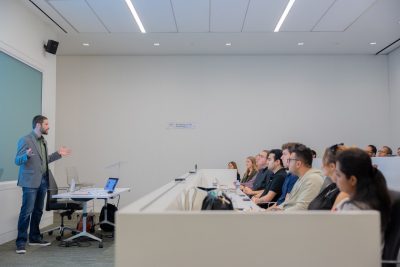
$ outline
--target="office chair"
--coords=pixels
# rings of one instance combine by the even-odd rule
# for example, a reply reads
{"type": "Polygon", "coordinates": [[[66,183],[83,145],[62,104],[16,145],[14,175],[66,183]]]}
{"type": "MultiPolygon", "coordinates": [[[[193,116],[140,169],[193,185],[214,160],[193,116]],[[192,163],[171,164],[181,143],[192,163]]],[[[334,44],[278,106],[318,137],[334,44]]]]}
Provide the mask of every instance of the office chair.
{"type": "Polygon", "coordinates": [[[70,185],[71,185],[71,181],[73,180],[75,181],[75,185],[77,189],[85,187],[91,187],[95,184],[91,183],[84,183],[80,181],[77,169],[75,166],[70,166],[66,168],[67,180],[67,184],[70,185]]]}
{"type": "Polygon", "coordinates": [[[61,225],[57,227],[47,230],[41,233],[42,235],[45,233],[52,235],[53,231],[59,231],[60,235],[55,238],[60,241],[64,234],[64,231],[67,230],[71,231],[74,235],[78,230],[72,228],[64,226],[64,218],[66,215],[68,219],[71,219],[71,215],[77,210],[82,210],[82,204],[80,203],[69,200],[59,199],[52,198],[52,196],[58,194],[58,190],[61,189],[65,190],[68,188],[58,188],[57,184],[50,170],[49,171],[49,186],[47,192],[46,211],[58,211],[61,217],[61,225]]]}
{"type": "Polygon", "coordinates": [[[392,201],[392,207],[389,225],[388,226],[385,232],[385,243],[382,255],[382,267],[391,267],[400,266],[400,261],[398,261],[398,257],[400,248],[400,192],[396,191],[389,191],[392,201]]]}

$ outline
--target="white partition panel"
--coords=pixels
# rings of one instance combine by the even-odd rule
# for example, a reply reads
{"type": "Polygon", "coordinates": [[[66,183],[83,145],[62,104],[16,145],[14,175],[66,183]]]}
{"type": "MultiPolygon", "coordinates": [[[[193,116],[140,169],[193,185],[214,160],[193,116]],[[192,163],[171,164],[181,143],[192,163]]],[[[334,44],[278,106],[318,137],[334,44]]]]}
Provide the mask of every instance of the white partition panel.
{"type": "Polygon", "coordinates": [[[380,265],[379,218],[377,212],[362,212],[347,214],[331,214],[327,212],[298,213],[294,214],[282,213],[256,213],[214,212],[156,213],[130,213],[120,212],[117,218],[116,249],[116,266],[148,266],[179,267],[228,266],[232,267],[255,266],[279,266],[330,267],[345,266],[376,267],[380,265]]]}
{"type": "Polygon", "coordinates": [[[302,266],[306,267],[335,266],[349,266],[376,267],[380,266],[380,226],[379,213],[374,211],[360,211],[337,213],[325,211],[283,213],[279,212],[201,211],[182,211],[177,204],[183,191],[194,186],[213,181],[216,175],[228,183],[235,178],[235,173],[228,170],[201,170],[182,183],[171,182],[119,211],[116,220],[116,266],[161,266],[166,267],[241,266],[302,266]]]}
{"type": "Polygon", "coordinates": [[[400,157],[373,157],[372,161],[384,175],[386,179],[388,187],[388,188],[393,190],[400,191],[400,157]]]}

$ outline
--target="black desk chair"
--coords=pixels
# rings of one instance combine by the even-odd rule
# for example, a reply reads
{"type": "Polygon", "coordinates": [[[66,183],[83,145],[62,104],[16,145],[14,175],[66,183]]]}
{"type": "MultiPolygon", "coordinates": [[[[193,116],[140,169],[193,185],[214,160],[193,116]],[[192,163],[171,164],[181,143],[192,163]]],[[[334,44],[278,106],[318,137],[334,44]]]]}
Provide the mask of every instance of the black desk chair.
{"type": "MultiPolygon", "coordinates": [[[[60,240],[63,236],[65,230],[69,230],[74,234],[79,231],[75,229],[68,227],[64,226],[64,217],[66,216],[70,220],[73,213],[77,210],[82,210],[82,204],[80,203],[69,200],[59,199],[52,198],[52,196],[58,194],[59,189],[55,180],[50,170],[49,171],[49,187],[47,191],[46,211],[58,211],[61,217],[61,225],[57,227],[42,232],[42,236],[45,232],[52,236],[53,231],[59,231],[60,235],[55,239],[60,240]]],[[[64,191],[68,188],[63,188],[64,191]]]]}
{"type": "Polygon", "coordinates": [[[385,243],[382,255],[382,267],[391,267],[400,266],[400,261],[397,260],[398,258],[400,247],[400,192],[394,191],[390,191],[390,195],[392,200],[392,207],[389,225],[388,226],[385,232],[385,243]]]}

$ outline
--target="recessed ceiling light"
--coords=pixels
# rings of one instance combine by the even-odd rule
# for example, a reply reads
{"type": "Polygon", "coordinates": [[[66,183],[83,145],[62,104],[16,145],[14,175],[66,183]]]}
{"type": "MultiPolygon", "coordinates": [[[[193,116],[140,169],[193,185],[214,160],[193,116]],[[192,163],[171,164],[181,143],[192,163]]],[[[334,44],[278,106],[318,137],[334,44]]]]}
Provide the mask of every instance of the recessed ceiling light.
{"type": "Polygon", "coordinates": [[[90,44],[88,43],[82,43],[83,46],[90,46],[90,44]]]}
{"type": "Polygon", "coordinates": [[[370,45],[376,45],[378,43],[374,42],[370,42],[370,45]]]}
{"type": "Polygon", "coordinates": [[[295,1],[296,0],[290,0],[285,9],[274,30],[274,32],[279,32],[280,28],[282,25],[287,16],[295,1]]]}
{"type": "Polygon", "coordinates": [[[304,42],[300,42],[299,41],[298,46],[303,46],[304,44],[304,42]]]}
{"type": "Polygon", "coordinates": [[[129,8],[139,28],[142,33],[146,33],[146,32],[142,23],[137,13],[135,8],[132,3],[131,0],[125,0],[125,1],[129,8]]]}
{"type": "Polygon", "coordinates": [[[160,43],[155,43],[152,45],[156,46],[160,46],[160,43]]]}
{"type": "Polygon", "coordinates": [[[224,44],[227,46],[231,46],[233,44],[229,43],[224,44]]]}

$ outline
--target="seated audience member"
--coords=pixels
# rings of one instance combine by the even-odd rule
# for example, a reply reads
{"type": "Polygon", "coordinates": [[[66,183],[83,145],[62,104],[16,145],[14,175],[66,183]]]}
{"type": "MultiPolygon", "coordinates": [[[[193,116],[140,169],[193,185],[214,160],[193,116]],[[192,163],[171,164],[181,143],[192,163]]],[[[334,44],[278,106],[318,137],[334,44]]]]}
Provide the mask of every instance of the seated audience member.
{"type": "Polygon", "coordinates": [[[400,156],[400,146],[397,150],[397,156],[400,156]]]}
{"type": "Polygon", "coordinates": [[[321,188],[323,181],[323,179],[321,171],[312,168],[312,156],[311,149],[302,144],[294,147],[293,151],[288,159],[289,171],[299,177],[297,181],[292,189],[290,194],[287,197],[284,202],[272,210],[283,210],[287,211],[298,210],[306,210],[311,201],[317,196],[321,188]]]}
{"type": "Polygon", "coordinates": [[[236,162],[232,161],[228,163],[228,169],[233,169],[237,170],[237,180],[240,181],[240,176],[236,162]]]}
{"type": "Polygon", "coordinates": [[[266,184],[265,188],[263,192],[252,197],[252,201],[258,204],[262,207],[268,207],[271,202],[276,202],[280,196],[282,191],[282,186],[285,180],[286,175],[286,171],[283,165],[281,157],[282,157],[282,150],[278,149],[274,149],[269,152],[268,157],[268,170],[272,172],[272,174],[266,184]]]}
{"type": "Polygon", "coordinates": [[[326,149],[322,159],[322,169],[324,176],[326,176],[324,183],[329,180],[331,182],[327,186],[323,187],[323,188],[318,195],[310,204],[308,207],[309,210],[330,210],[334,208],[339,202],[348,197],[348,194],[344,192],[340,192],[336,184],[336,178],[335,174],[336,168],[336,157],[338,153],[347,149],[342,143],[331,146],[326,149]]]}
{"type": "Polygon", "coordinates": [[[392,156],[392,150],[391,148],[387,146],[383,146],[380,150],[379,148],[378,155],[378,157],[388,157],[392,156]]]}
{"type": "Polygon", "coordinates": [[[262,193],[269,178],[272,173],[272,172],[268,170],[267,161],[267,157],[269,152],[266,150],[264,150],[260,152],[258,161],[257,162],[257,166],[259,170],[255,178],[254,182],[252,186],[244,186],[240,189],[249,196],[252,196],[257,194],[262,193]]]}
{"type": "Polygon", "coordinates": [[[312,154],[312,157],[315,158],[317,157],[317,154],[315,150],[311,150],[312,154]]]}
{"type": "MultiPolygon", "coordinates": [[[[328,176],[324,174],[325,178],[324,179],[323,185],[322,183],[321,189],[319,193],[320,193],[333,182],[331,178],[333,176],[328,176]]],[[[339,147],[343,147],[344,149],[344,143],[338,143],[340,144],[336,144],[330,147],[329,149],[334,150],[338,148],[339,147]]],[[[335,160],[333,162],[335,165],[335,160]]],[[[322,168],[323,172],[325,170],[322,168]]],[[[322,160],[322,164],[324,163],[322,160]]],[[[323,167],[323,165],[321,166],[323,167]]]]}
{"type": "Polygon", "coordinates": [[[246,170],[244,174],[243,173],[243,177],[240,182],[243,183],[245,183],[251,180],[256,175],[257,171],[256,158],[252,156],[248,156],[246,160],[246,170]]]}
{"type": "MultiPolygon", "coordinates": [[[[283,183],[281,196],[278,199],[276,204],[279,205],[285,201],[286,197],[291,191],[298,178],[297,176],[289,172],[288,171],[284,182],[285,183],[283,183]]],[[[288,160],[290,156],[290,153],[293,152],[295,146],[300,144],[298,143],[286,143],[282,145],[282,157],[281,157],[283,165],[287,170],[288,168],[288,160]]]]}
{"type": "Polygon", "coordinates": [[[367,210],[371,209],[379,211],[381,216],[381,230],[384,231],[390,216],[391,202],[387,187],[385,178],[381,172],[373,166],[370,158],[366,152],[357,148],[351,148],[338,154],[336,164],[336,173],[337,185],[341,192],[345,192],[350,196],[337,205],[337,210],[367,210]]]}
{"type": "Polygon", "coordinates": [[[365,148],[365,152],[371,157],[376,157],[377,152],[377,148],[373,145],[369,145],[365,148]]]}

